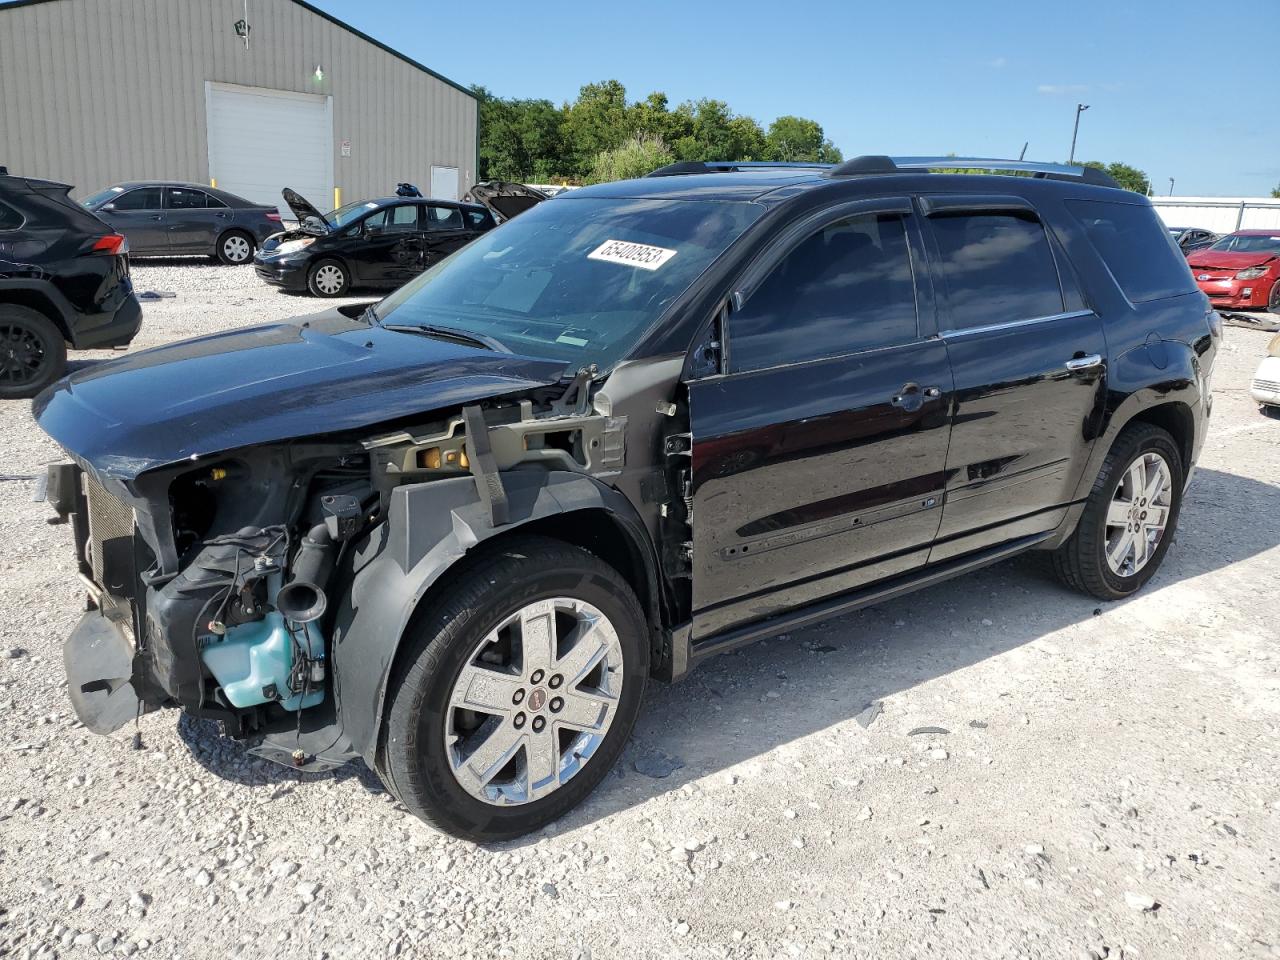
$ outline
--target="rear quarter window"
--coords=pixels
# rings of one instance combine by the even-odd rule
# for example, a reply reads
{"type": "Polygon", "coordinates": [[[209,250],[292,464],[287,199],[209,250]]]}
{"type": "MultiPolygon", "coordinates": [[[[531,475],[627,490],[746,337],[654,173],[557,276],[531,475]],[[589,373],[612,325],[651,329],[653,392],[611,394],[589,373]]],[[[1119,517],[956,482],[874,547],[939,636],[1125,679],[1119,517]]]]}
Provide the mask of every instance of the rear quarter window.
{"type": "Polygon", "coordinates": [[[1196,292],[1196,287],[1185,259],[1150,205],[1087,200],[1065,200],[1065,205],[1074,218],[1082,225],[1091,243],[1127,298],[1135,303],[1167,298],[1196,292]]]}
{"type": "Polygon", "coordinates": [[[4,203],[0,201],[0,230],[11,230],[16,229],[22,225],[24,221],[23,216],[16,210],[4,203]]]}

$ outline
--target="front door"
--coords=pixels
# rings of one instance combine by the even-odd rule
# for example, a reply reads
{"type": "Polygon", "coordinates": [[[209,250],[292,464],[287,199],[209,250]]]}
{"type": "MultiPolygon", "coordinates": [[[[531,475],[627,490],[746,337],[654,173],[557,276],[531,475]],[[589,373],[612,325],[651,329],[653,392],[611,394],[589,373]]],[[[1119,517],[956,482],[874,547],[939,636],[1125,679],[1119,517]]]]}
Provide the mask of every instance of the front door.
{"type": "Polygon", "coordinates": [[[362,239],[354,246],[359,247],[350,258],[355,265],[358,281],[377,286],[399,286],[421,271],[424,247],[420,221],[421,204],[411,202],[390,206],[372,215],[364,221],[362,239]]]}
{"type": "Polygon", "coordinates": [[[217,238],[231,222],[231,211],[223,203],[202,190],[184,187],[168,187],[166,191],[166,222],[171,253],[209,253],[214,251],[217,238]]]}
{"type": "Polygon", "coordinates": [[[692,450],[694,640],[924,565],[940,519],[952,389],[945,344],[936,336],[919,232],[907,201],[855,204],[856,214],[834,215],[778,252],[776,265],[728,319],[726,371],[688,384],[692,450]]]}
{"type": "Polygon", "coordinates": [[[1086,307],[1071,274],[1033,207],[1017,198],[947,197],[922,198],[940,285],[940,325],[955,379],[956,405],[947,464],[948,484],[941,526],[931,563],[1015,538],[1055,529],[1073,497],[1102,419],[1105,400],[1107,348],[1100,317],[1086,307]]]}
{"type": "Polygon", "coordinates": [[[140,187],[124,191],[108,204],[96,211],[99,216],[128,239],[131,253],[139,255],[164,255],[170,251],[163,205],[163,189],[158,187],[140,187]]]}

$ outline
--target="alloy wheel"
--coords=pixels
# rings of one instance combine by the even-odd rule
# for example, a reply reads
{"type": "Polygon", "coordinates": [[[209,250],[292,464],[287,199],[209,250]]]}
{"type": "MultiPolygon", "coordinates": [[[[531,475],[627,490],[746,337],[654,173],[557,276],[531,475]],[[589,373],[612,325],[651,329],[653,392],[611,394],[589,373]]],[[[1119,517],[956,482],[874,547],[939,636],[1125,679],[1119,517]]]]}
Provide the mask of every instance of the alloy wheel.
{"type": "Polygon", "coordinates": [[[247,239],[239,235],[232,235],[223,240],[223,251],[227,260],[238,264],[246,261],[252,253],[252,247],[247,239]]]}
{"type": "Polygon", "coordinates": [[[341,268],[333,264],[325,264],[316,271],[314,281],[317,288],[326,295],[334,295],[342,289],[345,279],[341,268]]]}
{"type": "Polygon", "coordinates": [[[530,603],[509,616],[483,638],[465,662],[450,692],[444,729],[445,748],[452,774],[463,789],[477,799],[495,806],[519,805],[541,799],[561,787],[581,771],[604,740],[616,714],[624,680],[622,648],[616,628],[598,608],[582,600],[561,597],[530,603]]]}
{"type": "Polygon", "coordinates": [[[0,324],[0,383],[12,386],[20,386],[34,381],[38,378],[45,359],[45,353],[39,337],[34,330],[22,323],[9,322],[0,324]]]}
{"type": "Polygon", "coordinates": [[[1113,493],[1106,517],[1105,557],[1112,572],[1121,577],[1132,577],[1145,567],[1155,553],[1164,535],[1171,511],[1173,494],[1172,473],[1163,455],[1148,451],[1138,456],[1121,477],[1113,493]]]}

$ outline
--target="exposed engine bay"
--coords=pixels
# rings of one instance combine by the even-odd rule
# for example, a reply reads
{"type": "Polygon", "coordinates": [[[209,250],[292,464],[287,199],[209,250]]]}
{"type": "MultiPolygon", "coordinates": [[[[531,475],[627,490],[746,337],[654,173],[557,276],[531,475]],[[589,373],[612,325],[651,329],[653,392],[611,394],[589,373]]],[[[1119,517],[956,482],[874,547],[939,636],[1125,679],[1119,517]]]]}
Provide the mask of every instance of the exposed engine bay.
{"type": "MultiPolygon", "coordinates": [[[[96,627],[99,662],[86,654],[71,675],[73,701],[87,726],[104,733],[149,710],[176,705],[192,715],[218,719],[229,736],[270,740],[260,755],[307,768],[321,768],[370,751],[367,732],[358,730],[354,747],[344,731],[334,693],[377,697],[396,644],[368,655],[370,677],[334,678],[335,644],[352,651],[358,617],[406,618],[429,579],[427,558],[442,569],[477,539],[517,521],[570,507],[574,476],[618,501],[617,512],[634,514],[641,539],[678,541],[663,552],[677,567],[689,535],[681,497],[667,495],[688,477],[666,476],[667,461],[686,470],[687,456],[668,457],[680,440],[627,457],[628,414],[662,422],[677,436],[685,422],[674,404],[652,398],[671,394],[676,366],[648,363],[616,369],[604,385],[594,382],[594,369],[583,370],[572,381],[360,433],[260,445],[145,472],[129,483],[102,477],[83,463],[51,467],[49,496],[59,514],[75,522],[82,578],[90,590],[90,607],[116,626],[113,634],[96,627]],[[371,599],[392,578],[376,570],[390,559],[404,583],[391,601],[371,599]],[[561,477],[549,501],[545,493],[548,477],[561,477]],[[649,502],[643,521],[630,504],[649,502]]],[[[366,700],[357,706],[366,713],[378,708],[366,700]]]]}

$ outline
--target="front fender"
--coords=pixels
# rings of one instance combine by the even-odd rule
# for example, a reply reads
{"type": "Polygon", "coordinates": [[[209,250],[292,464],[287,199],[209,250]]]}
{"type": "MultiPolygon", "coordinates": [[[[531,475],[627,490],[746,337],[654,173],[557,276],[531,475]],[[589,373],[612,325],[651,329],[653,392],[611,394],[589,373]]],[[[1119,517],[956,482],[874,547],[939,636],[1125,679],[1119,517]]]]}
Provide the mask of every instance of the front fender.
{"type": "Polygon", "coordinates": [[[567,471],[513,470],[501,475],[509,503],[509,522],[495,528],[470,476],[398,487],[392,492],[387,519],[356,547],[345,572],[351,588],[344,592],[333,622],[329,655],[338,720],[345,735],[370,766],[374,768],[389,676],[404,634],[423,596],[470,550],[493,537],[513,532],[534,520],[590,509],[604,509],[627,531],[654,577],[656,568],[655,554],[641,519],[627,497],[596,479],[567,471]]]}

